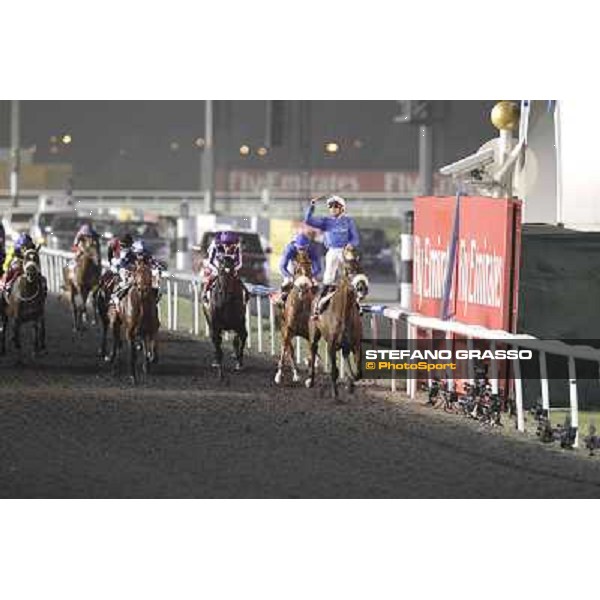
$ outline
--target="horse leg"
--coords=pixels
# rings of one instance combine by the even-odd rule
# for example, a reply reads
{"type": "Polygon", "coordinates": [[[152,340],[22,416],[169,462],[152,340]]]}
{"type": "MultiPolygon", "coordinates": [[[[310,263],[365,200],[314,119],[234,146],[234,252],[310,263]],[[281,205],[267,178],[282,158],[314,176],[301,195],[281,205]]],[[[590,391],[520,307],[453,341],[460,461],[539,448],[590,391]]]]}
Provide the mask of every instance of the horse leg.
{"type": "Polygon", "coordinates": [[[321,337],[321,331],[317,328],[315,328],[310,343],[310,374],[309,378],[305,381],[305,385],[308,389],[314,385],[315,377],[315,367],[317,352],[319,341],[321,337]]]}
{"type": "Polygon", "coordinates": [[[0,317],[0,323],[1,327],[0,336],[0,355],[4,355],[6,352],[6,334],[8,326],[8,320],[5,314],[1,314],[0,317]]]}
{"type": "Polygon", "coordinates": [[[338,369],[336,361],[337,355],[336,347],[335,342],[331,342],[328,346],[328,350],[331,368],[331,379],[333,395],[335,400],[338,400],[338,369]]]}
{"type": "Polygon", "coordinates": [[[17,351],[17,355],[16,364],[21,366],[22,362],[21,345],[20,335],[21,323],[18,314],[14,321],[13,330],[13,343],[17,351]]]}
{"type": "Polygon", "coordinates": [[[130,354],[130,376],[133,384],[137,384],[138,380],[136,367],[137,353],[137,342],[133,336],[129,338],[130,354]]]}
{"type": "Polygon", "coordinates": [[[223,364],[222,366],[223,359],[222,342],[221,335],[221,331],[218,327],[213,325],[211,332],[212,341],[215,351],[215,356],[213,361],[212,366],[218,368],[219,372],[219,378],[222,379],[223,377],[223,364]]]}
{"type": "Polygon", "coordinates": [[[288,339],[287,348],[288,356],[289,356],[292,368],[292,381],[295,383],[299,381],[300,377],[298,373],[297,364],[295,358],[295,354],[293,344],[293,336],[289,335],[288,339]]]}
{"type": "Polygon", "coordinates": [[[88,294],[89,294],[88,290],[81,288],[81,298],[82,302],[81,311],[81,323],[87,325],[88,319],[87,306],[88,294]]]}
{"type": "Polygon", "coordinates": [[[91,322],[92,326],[97,326],[98,306],[97,297],[98,291],[97,289],[91,294],[92,304],[92,317],[91,322]]]}
{"type": "Polygon", "coordinates": [[[73,317],[73,331],[75,332],[79,331],[79,315],[77,305],[77,291],[72,283],[70,286],[70,293],[72,309],[73,317]]]}
{"type": "Polygon", "coordinates": [[[354,392],[354,383],[356,379],[356,374],[350,360],[350,355],[351,349],[348,345],[344,345],[342,349],[342,353],[344,362],[348,372],[348,378],[347,376],[348,384],[348,390],[350,393],[354,392]]]}
{"type": "Polygon", "coordinates": [[[241,370],[243,364],[243,360],[244,350],[247,338],[247,332],[245,324],[237,333],[234,343],[237,339],[236,356],[236,363],[235,370],[241,370]]]}
{"type": "Polygon", "coordinates": [[[45,352],[46,348],[46,333],[45,320],[45,316],[46,315],[42,314],[39,321],[40,323],[40,350],[45,352]]]}
{"type": "Polygon", "coordinates": [[[277,371],[274,379],[275,383],[279,385],[281,382],[283,370],[285,364],[285,360],[288,349],[289,329],[285,322],[284,323],[281,329],[281,344],[280,357],[277,366],[277,371]]]}

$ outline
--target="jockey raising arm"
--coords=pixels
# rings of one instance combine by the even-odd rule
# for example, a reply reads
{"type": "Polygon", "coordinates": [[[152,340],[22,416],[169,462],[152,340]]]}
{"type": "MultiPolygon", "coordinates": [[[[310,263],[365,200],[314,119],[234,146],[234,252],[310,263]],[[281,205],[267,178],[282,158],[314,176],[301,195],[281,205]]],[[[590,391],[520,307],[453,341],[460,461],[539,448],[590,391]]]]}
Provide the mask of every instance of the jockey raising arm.
{"type": "MultiPolygon", "coordinates": [[[[313,216],[317,199],[313,199],[305,215],[305,224],[324,231],[326,252],[325,259],[325,271],[323,277],[323,286],[314,307],[319,307],[319,302],[335,283],[337,273],[343,263],[343,254],[344,248],[349,246],[354,248],[359,245],[359,237],[356,225],[353,219],[344,214],[346,205],[345,200],[341,197],[334,195],[327,197],[327,206],[332,216],[318,217],[313,216]]],[[[312,316],[317,317],[318,313],[312,316]]]]}
{"type": "Polygon", "coordinates": [[[323,217],[313,217],[316,199],[313,199],[305,215],[305,223],[325,232],[325,244],[327,251],[325,258],[325,269],[323,283],[329,285],[334,283],[337,271],[343,261],[342,253],[345,246],[357,247],[359,243],[359,236],[354,220],[345,214],[345,199],[335,195],[328,198],[327,205],[331,212],[331,216],[323,217]]]}

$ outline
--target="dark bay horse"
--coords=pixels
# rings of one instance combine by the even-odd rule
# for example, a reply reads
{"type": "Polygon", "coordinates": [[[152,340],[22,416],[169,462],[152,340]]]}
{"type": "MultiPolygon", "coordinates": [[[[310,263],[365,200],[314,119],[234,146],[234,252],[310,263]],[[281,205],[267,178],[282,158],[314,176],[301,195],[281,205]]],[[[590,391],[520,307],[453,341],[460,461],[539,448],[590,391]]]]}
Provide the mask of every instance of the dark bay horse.
{"type": "Polygon", "coordinates": [[[298,382],[300,378],[294,356],[292,341],[297,335],[309,341],[309,323],[312,305],[315,295],[312,276],[312,263],[307,251],[299,250],[295,260],[294,276],[291,290],[285,304],[281,321],[281,336],[282,342],[280,356],[274,381],[277,385],[281,382],[283,369],[286,357],[291,361],[293,382],[298,382]]]}
{"type": "Polygon", "coordinates": [[[82,323],[87,322],[87,305],[88,297],[92,294],[93,309],[92,318],[92,324],[95,324],[97,309],[95,292],[100,278],[101,267],[96,249],[92,243],[86,240],[85,242],[80,242],[82,249],[76,260],[75,266],[73,271],[66,266],[64,273],[66,289],[69,291],[73,314],[73,331],[80,331],[82,323]],[[79,297],[81,304],[79,307],[77,300],[79,297]]]}
{"type": "Polygon", "coordinates": [[[247,292],[241,280],[235,273],[233,257],[226,255],[219,260],[217,276],[211,288],[208,306],[203,303],[203,310],[211,331],[211,336],[215,351],[213,366],[217,367],[220,379],[224,378],[223,367],[222,332],[227,331],[234,331],[233,343],[236,359],[235,371],[240,370],[243,365],[243,356],[247,335],[245,316],[247,299],[247,292]]]}
{"type": "Polygon", "coordinates": [[[42,276],[40,267],[38,249],[25,250],[22,260],[22,272],[13,283],[10,295],[6,297],[0,297],[0,318],[2,322],[2,330],[0,338],[0,354],[4,354],[6,350],[6,334],[8,327],[9,318],[13,320],[13,342],[18,352],[17,364],[22,362],[20,330],[23,323],[32,322],[34,329],[34,355],[45,349],[45,302],[47,295],[47,286],[45,278],[42,276]]]}
{"type": "Polygon", "coordinates": [[[111,362],[120,360],[121,336],[123,331],[129,344],[129,356],[130,374],[133,382],[137,383],[139,379],[137,364],[138,358],[138,352],[142,352],[143,359],[142,366],[143,373],[149,373],[150,365],[158,361],[158,333],[160,325],[156,300],[156,292],[153,286],[152,268],[144,261],[136,261],[132,276],[132,284],[127,293],[117,306],[111,304],[108,311],[109,321],[109,326],[112,331],[113,347],[111,362]]]}
{"type": "Polygon", "coordinates": [[[95,302],[102,329],[102,336],[101,347],[99,353],[100,357],[107,361],[111,360],[112,357],[108,356],[107,351],[108,332],[111,328],[109,311],[112,295],[118,284],[120,278],[118,274],[108,270],[101,277],[97,288],[94,293],[95,297],[95,302]]]}
{"type": "Polygon", "coordinates": [[[331,371],[331,381],[334,399],[338,400],[338,378],[339,374],[336,361],[338,350],[342,350],[343,359],[349,374],[348,385],[350,393],[354,390],[354,382],[362,378],[362,371],[360,359],[360,353],[362,334],[362,323],[359,310],[357,292],[346,272],[344,272],[338,285],[326,308],[319,316],[317,320],[310,319],[309,323],[310,343],[310,375],[305,383],[308,388],[314,386],[315,374],[315,365],[319,341],[322,336],[326,343],[331,371]],[[349,358],[351,352],[354,356],[354,360],[356,364],[356,372],[352,367],[349,358]]]}

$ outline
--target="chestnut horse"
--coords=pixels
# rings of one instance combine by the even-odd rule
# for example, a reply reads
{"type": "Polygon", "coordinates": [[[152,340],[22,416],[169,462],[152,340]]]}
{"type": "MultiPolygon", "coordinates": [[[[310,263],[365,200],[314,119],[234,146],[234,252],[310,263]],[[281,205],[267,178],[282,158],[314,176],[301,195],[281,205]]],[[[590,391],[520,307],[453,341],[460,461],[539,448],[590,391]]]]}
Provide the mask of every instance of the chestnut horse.
{"type": "Polygon", "coordinates": [[[80,242],[82,249],[76,260],[75,266],[72,271],[68,266],[64,269],[65,287],[69,291],[73,314],[73,331],[80,331],[82,323],[87,322],[87,305],[88,297],[92,294],[93,309],[92,318],[92,324],[95,324],[97,308],[95,292],[99,281],[101,268],[97,251],[91,242],[87,240],[80,242]],[[78,296],[82,304],[79,307],[77,302],[78,296]]]}
{"type": "Polygon", "coordinates": [[[281,337],[282,341],[280,357],[278,363],[277,370],[274,380],[277,385],[281,382],[286,356],[291,361],[293,382],[298,382],[300,378],[295,360],[292,342],[297,335],[309,341],[309,323],[311,312],[311,308],[315,295],[312,276],[312,262],[307,252],[299,249],[295,261],[295,266],[292,287],[284,307],[281,322],[281,337]]]}
{"type": "Polygon", "coordinates": [[[160,325],[158,314],[156,292],[153,286],[153,280],[152,269],[144,260],[135,262],[132,275],[132,285],[122,300],[116,305],[111,303],[108,311],[109,321],[109,326],[112,331],[113,343],[113,350],[110,358],[111,362],[120,360],[121,337],[123,329],[129,345],[129,355],[130,375],[134,384],[140,380],[137,366],[138,352],[142,352],[143,359],[142,370],[145,375],[149,372],[151,364],[158,362],[158,345],[157,338],[160,325]]]}
{"type": "MultiPolygon", "coordinates": [[[[342,350],[343,359],[348,370],[348,388],[351,393],[354,389],[354,382],[362,378],[362,370],[360,356],[362,333],[362,324],[358,302],[358,293],[351,280],[349,269],[344,268],[342,276],[327,306],[317,320],[310,319],[309,323],[310,345],[310,375],[305,383],[308,388],[314,386],[315,374],[315,367],[318,345],[322,336],[325,341],[331,369],[331,382],[334,399],[338,400],[338,378],[339,374],[336,361],[338,350],[342,350]],[[354,356],[354,360],[356,364],[356,372],[352,367],[349,358],[351,352],[354,356]]],[[[352,258],[345,255],[345,260],[352,258]]]]}

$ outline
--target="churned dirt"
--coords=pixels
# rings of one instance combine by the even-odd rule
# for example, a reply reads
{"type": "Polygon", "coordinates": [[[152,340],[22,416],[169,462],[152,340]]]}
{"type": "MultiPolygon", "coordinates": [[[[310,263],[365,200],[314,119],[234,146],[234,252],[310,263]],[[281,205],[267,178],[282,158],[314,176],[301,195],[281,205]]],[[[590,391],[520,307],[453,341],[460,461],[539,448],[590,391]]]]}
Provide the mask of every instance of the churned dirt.
{"type": "Polygon", "coordinates": [[[584,452],[547,448],[530,436],[518,434],[506,416],[503,430],[492,431],[461,417],[435,411],[368,383],[361,384],[352,397],[344,391],[345,404],[335,404],[326,389],[307,390],[298,385],[274,386],[274,358],[251,354],[242,373],[231,373],[226,383],[219,383],[210,367],[211,348],[205,341],[163,334],[161,362],[145,384],[132,388],[124,374],[117,378],[96,357],[98,333],[92,330],[75,337],[65,308],[52,298],[48,307],[48,354],[17,369],[12,355],[0,359],[0,497],[112,497],[377,498],[600,497],[600,458],[588,458],[584,452]]]}

